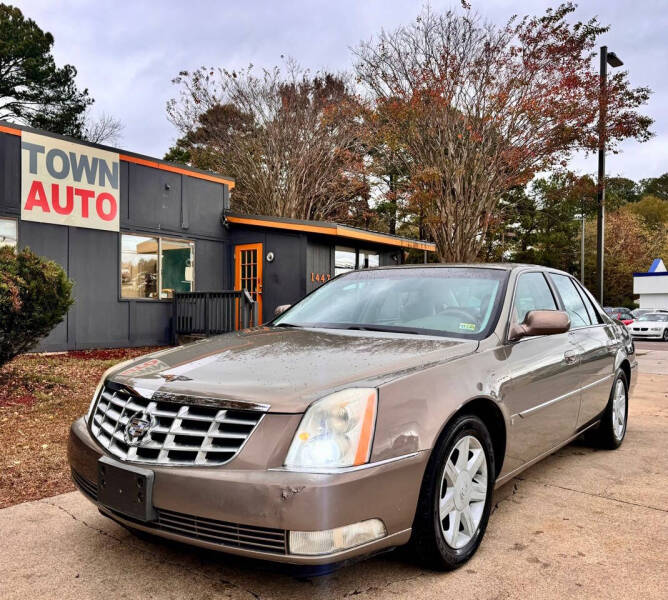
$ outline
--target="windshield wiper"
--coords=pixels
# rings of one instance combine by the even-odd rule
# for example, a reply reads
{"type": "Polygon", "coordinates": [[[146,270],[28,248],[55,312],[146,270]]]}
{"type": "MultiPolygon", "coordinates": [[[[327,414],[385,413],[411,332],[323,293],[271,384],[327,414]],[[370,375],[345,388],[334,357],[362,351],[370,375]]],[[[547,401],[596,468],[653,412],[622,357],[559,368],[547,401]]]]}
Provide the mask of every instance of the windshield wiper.
{"type": "Polygon", "coordinates": [[[302,326],[291,323],[281,322],[272,326],[274,327],[278,327],[295,328],[299,328],[302,326]]]}
{"type": "Polygon", "coordinates": [[[341,328],[343,329],[350,330],[369,331],[380,332],[401,333],[417,335],[421,334],[418,331],[406,328],[398,327],[392,327],[392,328],[370,325],[364,324],[366,325],[352,325],[341,328]]]}

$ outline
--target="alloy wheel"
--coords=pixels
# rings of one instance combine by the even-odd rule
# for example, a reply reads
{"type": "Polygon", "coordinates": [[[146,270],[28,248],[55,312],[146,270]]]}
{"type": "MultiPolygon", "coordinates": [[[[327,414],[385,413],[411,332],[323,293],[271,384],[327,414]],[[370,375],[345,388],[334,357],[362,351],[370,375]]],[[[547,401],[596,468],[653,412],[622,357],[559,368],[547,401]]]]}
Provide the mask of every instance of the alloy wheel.
{"type": "Polygon", "coordinates": [[[668,342],[668,328],[666,329],[664,329],[663,333],[662,338],[664,342],[668,342]]]}
{"type": "Polygon", "coordinates": [[[454,549],[462,548],[473,539],[482,519],[487,495],[488,479],[487,459],[480,441],[471,434],[459,439],[452,449],[447,459],[440,487],[439,517],[441,525],[441,531],[447,544],[454,549]]]}
{"type": "Polygon", "coordinates": [[[617,440],[621,440],[624,433],[626,418],[626,392],[624,383],[622,379],[618,379],[615,386],[615,390],[613,400],[612,412],[613,428],[614,434],[617,440]]]}

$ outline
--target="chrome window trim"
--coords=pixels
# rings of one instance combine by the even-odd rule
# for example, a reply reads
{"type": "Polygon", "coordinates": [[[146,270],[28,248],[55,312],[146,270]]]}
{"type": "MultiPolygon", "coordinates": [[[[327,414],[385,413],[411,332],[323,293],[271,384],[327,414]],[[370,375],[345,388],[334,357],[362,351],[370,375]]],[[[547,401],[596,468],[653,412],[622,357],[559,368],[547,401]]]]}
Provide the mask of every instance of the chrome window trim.
{"type": "Polygon", "coordinates": [[[579,393],[600,384],[613,377],[616,374],[612,373],[600,379],[559,396],[511,416],[511,419],[517,416],[524,418],[534,412],[579,393]]]}

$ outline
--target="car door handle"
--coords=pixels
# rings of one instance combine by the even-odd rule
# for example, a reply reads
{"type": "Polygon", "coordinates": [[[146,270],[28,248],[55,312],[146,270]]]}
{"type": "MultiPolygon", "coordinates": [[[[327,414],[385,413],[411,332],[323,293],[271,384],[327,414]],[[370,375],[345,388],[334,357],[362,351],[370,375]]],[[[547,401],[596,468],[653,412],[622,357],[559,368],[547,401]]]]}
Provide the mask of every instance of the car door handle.
{"type": "Polygon", "coordinates": [[[579,359],[579,355],[577,351],[573,350],[569,350],[564,353],[564,362],[569,365],[572,365],[577,363],[579,359]]]}

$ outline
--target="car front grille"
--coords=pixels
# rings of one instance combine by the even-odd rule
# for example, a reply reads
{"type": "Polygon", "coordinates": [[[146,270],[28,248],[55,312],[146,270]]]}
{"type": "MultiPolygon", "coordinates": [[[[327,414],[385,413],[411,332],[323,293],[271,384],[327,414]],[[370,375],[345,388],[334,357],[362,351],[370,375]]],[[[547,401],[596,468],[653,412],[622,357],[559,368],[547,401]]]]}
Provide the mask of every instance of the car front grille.
{"type": "Polygon", "coordinates": [[[127,389],[108,383],[102,390],[90,419],[91,432],[100,445],[112,455],[122,460],[158,464],[185,465],[219,465],[230,461],[239,451],[264,414],[256,410],[229,409],[210,403],[206,405],[190,403],[187,397],[182,401],[151,400],[131,394],[127,389]],[[126,436],[126,426],[135,415],[152,423],[143,438],[134,446],[126,436]]]}
{"type": "MultiPolygon", "coordinates": [[[[149,522],[141,522],[115,511],[110,511],[115,515],[129,522],[135,522],[141,526],[211,543],[226,548],[237,548],[262,552],[269,552],[283,554],[287,554],[287,534],[285,530],[232,523],[158,508],[155,508],[156,519],[149,522]]],[[[97,503],[97,485],[72,469],[72,478],[81,491],[97,503]]]]}

